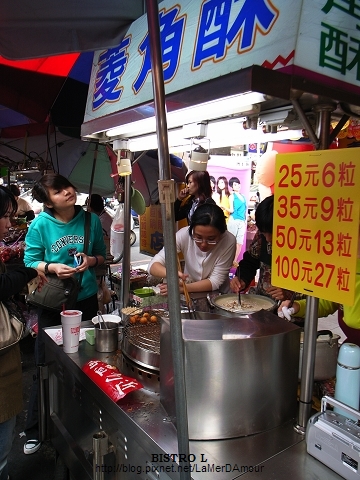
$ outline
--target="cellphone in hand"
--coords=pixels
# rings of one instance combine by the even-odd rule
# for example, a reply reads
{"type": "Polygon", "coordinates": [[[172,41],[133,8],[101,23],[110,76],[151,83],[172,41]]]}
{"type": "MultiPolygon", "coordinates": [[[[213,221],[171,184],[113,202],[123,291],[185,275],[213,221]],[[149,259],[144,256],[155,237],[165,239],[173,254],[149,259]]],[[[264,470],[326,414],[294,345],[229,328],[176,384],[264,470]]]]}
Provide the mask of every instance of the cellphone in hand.
{"type": "Polygon", "coordinates": [[[76,256],[74,253],[74,267],[77,267],[81,265],[83,258],[82,260],[82,256],[76,256]]]}

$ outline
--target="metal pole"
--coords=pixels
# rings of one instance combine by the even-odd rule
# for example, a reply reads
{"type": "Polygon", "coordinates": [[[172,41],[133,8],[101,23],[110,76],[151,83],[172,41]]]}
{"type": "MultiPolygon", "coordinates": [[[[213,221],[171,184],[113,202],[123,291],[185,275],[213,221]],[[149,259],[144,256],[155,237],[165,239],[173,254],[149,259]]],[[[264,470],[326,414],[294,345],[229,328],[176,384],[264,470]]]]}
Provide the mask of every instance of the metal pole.
{"type": "MultiPolygon", "coordinates": [[[[298,420],[295,428],[300,434],[305,434],[307,423],[311,415],[314,374],[316,347],[318,316],[318,309],[319,299],[311,296],[307,296],[304,332],[303,357],[302,364],[302,373],[300,391],[300,398],[298,420]]],[[[331,111],[335,108],[332,103],[327,102],[317,105],[314,109],[318,115],[317,129],[316,136],[319,140],[316,144],[316,149],[329,149],[331,111]]]]}
{"type": "Polygon", "coordinates": [[[93,162],[91,174],[89,189],[88,195],[89,199],[89,203],[92,192],[93,188],[93,184],[96,166],[98,150],[98,143],[95,144],[95,145],[93,162]]]}
{"type": "Polygon", "coordinates": [[[299,99],[291,99],[293,106],[301,121],[301,122],[306,130],[308,135],[316,150],[319,148],[319,142],[308,119],[302,109],[298,100],[299,99]]]}
{"type": "MultiPolygon", "coordinates": [[[[174,383],[178,447],[179,453],[184,454],[189,458],[189,448],[188,425],[185,379],[184,348],[182,334],[181,311],[178,277],[177,258],[174,215],[166,216],[166,205],[162,204],[162,215],[164,235],[164,243],[166,250],[166,265],[168,284],[168,299],[171,324],[170,330],[174,371],[174,383]]],[[[146,0],[151,56],[153,87],[158,144],[159,172],[160,180],[169,180],[171,172],[168,142],[165,97],[163,74],[162,54],[160,34],[158,5],[156,0],[146,0]]],[[[179,474],[182,480],[191,479],[190,468],[186,468],[179,474]]],[[[191,466],[187,460],[187,467],[191,466]]]]}
{"type": "Polygon", "coordinates": [[[93,435],[93,450],[94,454],[93,459],[93,480],[104,480],[105,477],[104,472],[104,457],[108,452],[108,438],[105,432],[101,431],[93,435]]]}
{"type": "Polygon", "coordinates": [[[304,434],[306,429],[307,422],[311,415],[314,373],[316,346],[318,318],[318,307],[319,299],[314,297],[307,296],[306,307],[304,332],[303,353],[301,374],[300,397],[298,422],[295,428],[299,433],[304,434]]]}
{"type": "Polygon", "coordinates": [[[122,266],[121,289],[121,295],[120,302],[122,302],[122,306],[128,306],[129,299],[130,281],[130,257],[131,253],[130,242],[131,220],[131,175],[126,175],[124,181],[124,242],[123,251],[122,266]]]}
{"type": "Polygon", "coordinates": [[[319,145],[318,149],[323,150],[329,148],[330,136],[331,112],[335,109],[336,105],[333,103],[328,101],[328,102],[319,104],[314,107],[314,111],[317,112],[317,131],[318,129],[317,135],[319,139],[319,145]]]}

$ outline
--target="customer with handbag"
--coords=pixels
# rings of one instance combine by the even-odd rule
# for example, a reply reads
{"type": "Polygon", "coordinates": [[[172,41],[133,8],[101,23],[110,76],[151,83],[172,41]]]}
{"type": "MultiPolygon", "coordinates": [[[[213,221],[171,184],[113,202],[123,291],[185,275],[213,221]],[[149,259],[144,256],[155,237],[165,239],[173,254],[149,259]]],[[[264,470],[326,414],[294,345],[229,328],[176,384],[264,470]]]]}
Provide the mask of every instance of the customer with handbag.
{"type": "MultiPolygon", "coordinates": [[[[1,347],[0,354],[0,480],[6,480],[8,476],[7,457],[11,449],[16,421],[16,415],[22,411],[23,405],[22,380],[22,373],[20,351],[19,344],[17,343],[11,347],[6,349],[5,340],[5,315],[9,318],[7,307],[8,302],[14,294],[20,293],[31,279],[38,277],[39,273],[36,269],[19,266],[10,271],[6,271],[6,265],[0,261],[0,300],[1,304],[0,323],[0,343],[1,347]]],[[[0,186],[0,241],[7,234],[11,224],[10,219],[15,213],[17,209],[17,203],[13,195],[7,188],[0,186]]],[[[44,281],[43,273],[39,278],[40,284],[44,281]]]]}
{"type": "MultiPolygon", "coordinates": [[[[98,306],[97,293],[98,287],[94,269],[105,261],[106,251],[101,223],[97,215],[85,212],[81,206],[76,205],[76,189],[63,175],[55,174],[45,174],[34,186],[32,190],[33,198],[44,205],[44,209],[31,224],[25,239],[26,244],[24,261],[26,266],[34,267],[47,274],[55,274],[59,278],[65,280],[75,276],[82,283],[75,304],[67,307],[82,310],[82,320],[89,320],[97,314],[98,306]],[[90,215],[91,223],[88,229],[89,238],[86,242],[85,215],[90,215]]],[[[38,402],[37,398],[38,388],[38,383],[35,379],[31,393],[25,430],[28,439],[24,446],[24,454],[31,454],[37,451],[41,446],[38,429],[38,402]]],[[[44,335],[43,328],[61,324],[60,311],[47,308],[38,308],[38,321],[39,331],[35,346],[35,356],[36,366],[45,363],[44,335]]]]}

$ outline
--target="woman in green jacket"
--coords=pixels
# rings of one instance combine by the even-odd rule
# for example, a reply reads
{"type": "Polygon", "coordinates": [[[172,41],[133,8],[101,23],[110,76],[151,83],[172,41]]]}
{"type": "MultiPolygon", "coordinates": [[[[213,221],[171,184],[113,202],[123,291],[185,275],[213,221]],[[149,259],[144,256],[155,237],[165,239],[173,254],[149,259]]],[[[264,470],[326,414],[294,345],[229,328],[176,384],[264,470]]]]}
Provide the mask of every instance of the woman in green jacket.
{"type": "MultiPolygon", "coordinates": [[[[55,174],[45,174],[34,186],[32,190],[33,198],[44,205],[44,209],[31,224],[25,239],[26,245],[24,260],[26,266],[36,268],[45,273],[55,274],[60,278],[65,279],[72,276],[80,277],[82,272],[81,287],[75,307],[83,313],[82,320],[89,320],[96,315],[98,308],[98,301],[97,297],[98,285],[96,279],[95,268],[103,264],[106,256],[106,248],[103,237],[103,230],[98,216],[92,212],[87,255],[84,253],[85,247],[85,213],[80,205],[76,205],[77,195],[76,188],[63,175],[55,174]]],[[[34,454],[40,447],[38,427],[37,397],[38,383],[34,382],[30,398],[25,429],[27,440],[24,446],[24,454],[34,454]]],[[[38,323],[39,331],[35,346],[35,359],[37,366],[45,362],[45,348],[43,338],[43,328],[61,324],[60,312],[43,309],[38,309],[38,323]]]]}

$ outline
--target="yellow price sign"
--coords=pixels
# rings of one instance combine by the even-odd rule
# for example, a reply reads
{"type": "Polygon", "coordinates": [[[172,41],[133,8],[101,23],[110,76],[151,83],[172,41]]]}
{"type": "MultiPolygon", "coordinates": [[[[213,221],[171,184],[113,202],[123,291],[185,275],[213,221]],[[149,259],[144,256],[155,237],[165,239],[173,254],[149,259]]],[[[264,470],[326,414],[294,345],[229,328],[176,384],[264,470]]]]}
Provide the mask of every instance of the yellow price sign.
{"type": "Polygon", "coordinates": [[[278,154],[276,158],[274,217],[272,248],[272,284],[301,293],[349,305],[353,305],[359,233],[360,165],[357,160],[360,154],[360,147],[351,149],[331,150],[286,154],[278,154]]]}

